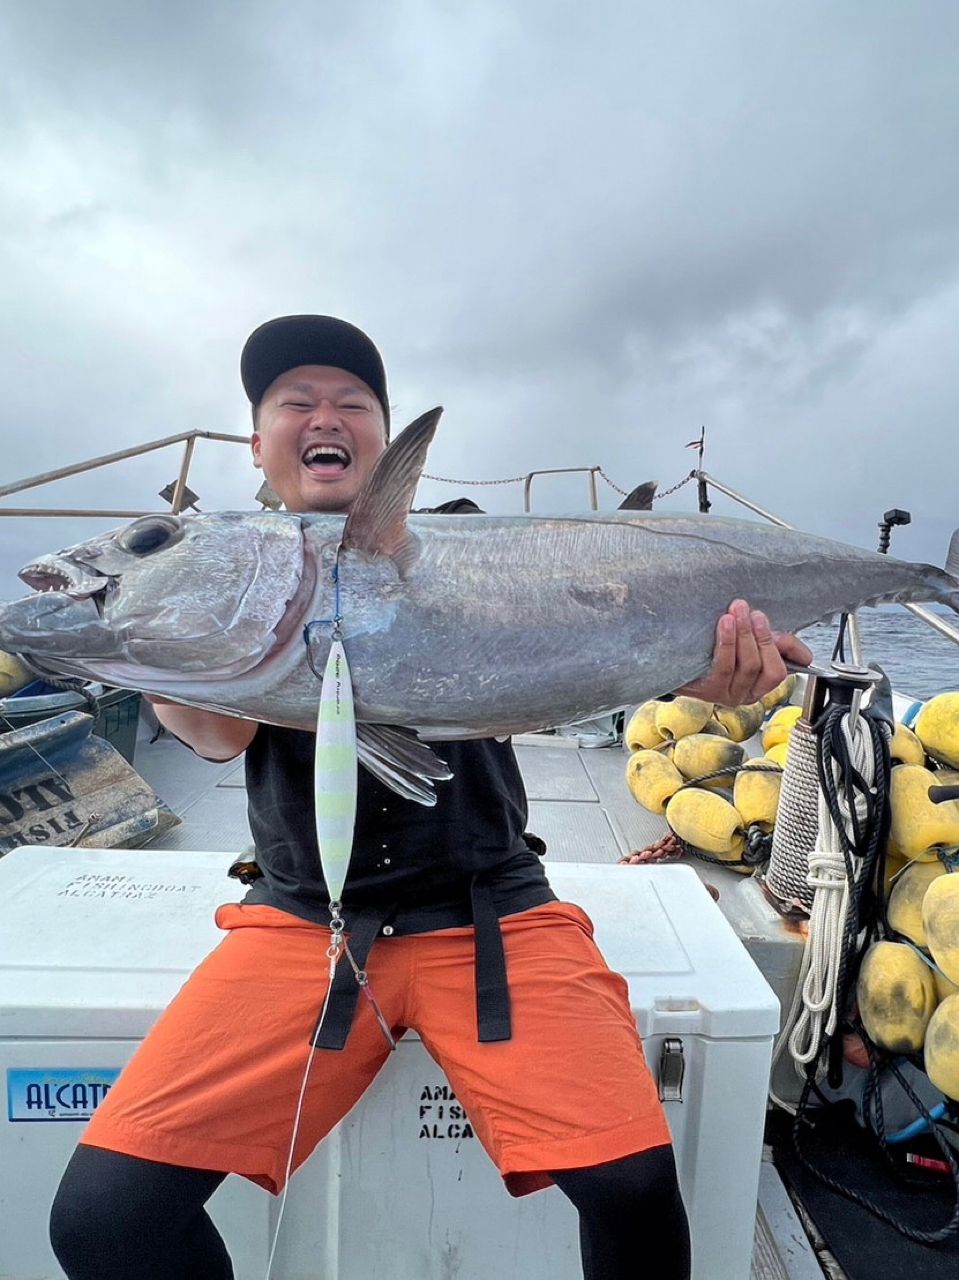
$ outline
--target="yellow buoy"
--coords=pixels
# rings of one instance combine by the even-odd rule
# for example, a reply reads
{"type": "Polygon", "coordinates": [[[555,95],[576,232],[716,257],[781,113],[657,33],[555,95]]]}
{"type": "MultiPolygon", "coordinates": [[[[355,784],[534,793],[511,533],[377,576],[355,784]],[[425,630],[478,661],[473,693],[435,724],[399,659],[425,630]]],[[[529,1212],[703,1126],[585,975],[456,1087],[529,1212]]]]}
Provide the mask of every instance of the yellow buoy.
{"type": "Polygon", "coordinates": [[[766,710],[761,700],[753,703],[732,707],[717,706],[714,713],[715,718],[726,730],[729,738],[735,742],[744,742],[755,734],[762,725],[766,710]]]}
{"type": "Polygon", "coordinates": [[[713,714],[714,704],[690,696],[678,696],[671,701],[658,703],[654,721],[662,739],[680,739],[691,734],[699,733],[713,714]]]}
{"type": "Polygon", "coordinates": [[[925,752],[921,742],[913,731],[906,726],[897,722],[890,744],[890,755],[894,763],[900,763],[924,766],[926,762],[925,752]]]}
{"type": "Polygon", "coordinates": [[[667,802],[686,781],[673,763],[664,753],[653,750],[641,750],[631,755],[627,763],[626,772],[627,783],[632,794],[639,804],[651,812],[661,814],[665,812],[667,802]]]}
{"type": "Polygon", "coordinates": [[[797,674],[789,674],[783,682],[764,695],[761,700],[766,712],[788,701],[792,695],[798,679],[797,674]]]}
{"type": "Polygon", "coordinates": [[[624,740],[630,751],[636,751],[653,748],[664,740],[656,727],[655,717],[657,708],[660,704],[654,700],[643,704],[634,711],[624,731],[624,740]]]}
{"type": "Polygon", "coordinates": [[[923,706],[914,723],[915,732],[929,755],[948,766],[959,768],[959,692],[953,691],[936,695],[923,706]]]}
{"type": "Polygon", "coordinates": [[[926,936],[928,948],[935,962],[950,981],[959,983],[959,872],[936,878],[929,886],[922,900],[922,923],[926,936]]]}
{"type": "MultiPolygon", "coordinates": [[[[694,780],[719,770],[736,767],[741,764],[745,752],[739,744],[712,734],[697,733],[682,738],[677,741],[673,750],[673,762],[686,780],[694,780]]],[[[714,790],[731,789],[733,785],[734,775],[730,773],[700,785],[714,790]]]]}
{"type": "Polygon", "coordinates": [[[772,829],[775,822],[778,806],[782,775],[781,770],[770,766],[770,762],[760,759],[745,762],[744,766],[736,775],[733,794],[733,803],[746,826],[757,825],[767,832],[772,829]]]}
{"type": "Polygon", "coordinates": [[[926,1073],[934,1086],[951,1099],[959,1101],[959,995],[953,994],[944,999],[932,1015],[926,1031],[924,1057],[926,1073]]]}
{"type": "Polygon", "coordinates": [[[778,743],[766,750],[764,758],[778,765],[783,769],[786,767],[789,743],[787,741],[778,743]]]}
{"type": "Polygon", "coordinates": [[[903,764],[894,766],[891,772],[890,791],[890,848],[896,853],[910,859],[930,861],[936,858],[938,849],[959,846],[959,801],[948,801],[936,805],[929,797],[930,787],[940,784],[936,774],[922,766],[903,764]]]}
{"type": "Polygon", "coordinates": [[[15,655],[0,651],[0,697],[5,697],[24,687],[37,677],[15,655]]]}
{"type": "Polygon", "coordinates": [[[871,1040],[880,1047],[895,1053],[916,1053],[922,1049],[926,1028],[938,1001],[931,970],[918,953],[909,945],[885,941],[873,943],[864,956],[858,977],[857,996],[862,1022],[871,1040]]]}
{"type": "Polygon", "coordinates": [[[919,947],[926,947],[926,934],[922,922],[922,901],[932,881],[947,872],[945,866],[937,859],[933,862],[913,862],[906,866],[890,891],[887,907],[887,918],[890,926],[895,932],[908,938],[919,947]]]}
{"type": "Polygon", "coordinates": [[[689,787],[673,796],[666,806],[666,822],[680,838],[693,847],[721,858],[735,861],[741,859],[745,843],[745,834],[741,816],[732,804],[714,792],[695,787],[689,787]]]}
{"type": "Polygon", "coordinates": [[[802,714],[802,708],[797,706],[785,706],[775,712],[768,722],[763,732],[762,739],[763,750],[767,752],[771,748],[788,741],[789,736],[802,714]]]}

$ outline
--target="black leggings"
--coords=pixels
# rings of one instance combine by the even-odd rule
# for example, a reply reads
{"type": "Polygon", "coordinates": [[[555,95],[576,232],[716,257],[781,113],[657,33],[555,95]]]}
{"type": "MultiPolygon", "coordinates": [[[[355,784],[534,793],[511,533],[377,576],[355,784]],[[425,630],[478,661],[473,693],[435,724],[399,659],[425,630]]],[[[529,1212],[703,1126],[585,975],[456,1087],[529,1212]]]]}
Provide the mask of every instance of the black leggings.
{"type": "MultiPolygon", "coordinates": [[[[54,1251],[69,1280],[233,1280],[233,1271],[224,1242],[203,1207],[226,1174],[166,1165],[81,1144],[70,1161],[53,1204],[50,1231],[54,1251]]],[[[689,1280],[689,1242],[686,1216],[680,1196],[671,1147],[662,1147],[593,1168],[556,1172],[551,1176],[579,1210],[585,1280],[689,1280]]]]}

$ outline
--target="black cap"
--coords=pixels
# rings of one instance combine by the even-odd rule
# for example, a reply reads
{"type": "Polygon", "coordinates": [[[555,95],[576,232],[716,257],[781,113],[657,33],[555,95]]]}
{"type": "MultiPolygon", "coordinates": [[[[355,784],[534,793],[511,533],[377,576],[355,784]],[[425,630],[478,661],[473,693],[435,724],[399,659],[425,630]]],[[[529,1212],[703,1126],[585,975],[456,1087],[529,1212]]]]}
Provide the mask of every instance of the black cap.
{"type": "Polygon", "coordinates": [[[341,368],[361,378],[375,394],[382,407],[388,432],[390,417],[385,368],[379,352],[368,336],[355,326],[335,317],[316,315],[282,316],[264,323],[251,334],[244,347],[240,363],[242,384],[251,403],[256,407],[274,380],[284,372],[303,365],[319,365],[341,368]]]}

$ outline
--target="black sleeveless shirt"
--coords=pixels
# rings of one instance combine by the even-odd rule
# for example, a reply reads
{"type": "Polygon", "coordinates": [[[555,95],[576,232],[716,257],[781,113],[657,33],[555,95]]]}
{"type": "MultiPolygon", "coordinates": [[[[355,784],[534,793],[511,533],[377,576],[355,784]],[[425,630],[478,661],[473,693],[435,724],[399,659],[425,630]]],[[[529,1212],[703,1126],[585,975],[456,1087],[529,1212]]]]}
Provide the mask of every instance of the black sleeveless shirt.
{"type": "MultiPolygon", "coordinates": [[[[499,917],[555,900],[538,857],[523,837],[528,812],[525,791],[511,745],[489,740],[434,744],[436,753],[451,767],[453,778],[436,784],[437,804],[431,808],[398,796],[360,766],[354,843],[343,899],[346,922],[357,909],[381,909],[396,935],[472,924],[471,887],[477,876],[488,885],[499,917]]],[[[319,861],[314,814],[314,734],[261,723],[245,757],[250,824],[262,877],[252,885],[245,902],[268,904],[317,923],[329,923],[328,896],[319,861]]]]}

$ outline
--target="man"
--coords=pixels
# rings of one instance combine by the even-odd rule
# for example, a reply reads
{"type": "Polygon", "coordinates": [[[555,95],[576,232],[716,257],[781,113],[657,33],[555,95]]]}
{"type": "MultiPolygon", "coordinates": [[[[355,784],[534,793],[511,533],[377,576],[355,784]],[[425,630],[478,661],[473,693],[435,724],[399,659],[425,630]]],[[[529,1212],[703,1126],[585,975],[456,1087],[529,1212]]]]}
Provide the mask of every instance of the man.
{"type": "MultiPolygon", "coordinates": [[[[622,979],[608,971],[592,941],[590,922],[576,906],[557,902],[525,831],[526,799],[510,744],[488,741],[441,744],[453,774],[432,810],[400,798],[361,769],[354,849],[344,898],[351,951],[364,967],[392,1035],[414,1026],[446,1072],[476,1131],[515,1195],[556,1182],[579,1209],[586,1280],[617,1280],[639,1274],[674,1280],[689,1276],[688,1233],[665,1119],[638,1039],[622,979]]],[[[61,1183],[50,1224],[54,1248],[70,1280],[217,1280],[233,1275],[227,1252],[203,1206],[228,1171],[243,1174],[274,1193],[359,1097],[390,1053],[371,1004],[357,1001],[351,968],[341,961],[329,984],[329,913],[313,828],[312,735],[154,700],[160,721],[204,757],[225,761],[245,750],[250,816],[262,876],[243,903],[221,908],[216,919],[228,936],[174,999],[91,1122],[61,1183]],[[293,1124],[311,1045],[315,1046],[299,1123],[293,1124]]],[[[241,359],[242,382],[254,409],[253,458],[290,512],[348,512],[387,442],[390,414],[385,371],[377,349],[361,330],[331,317],[301,316],[269,321],[250,336],[241,359]]],[[[714,666],[694,692],[725,704],[752,701],[785,677],[784,657],[809,662],[811,655],[794,637],[773,637],[765,619],[738,601],[718,623],[714,666]]]]}

